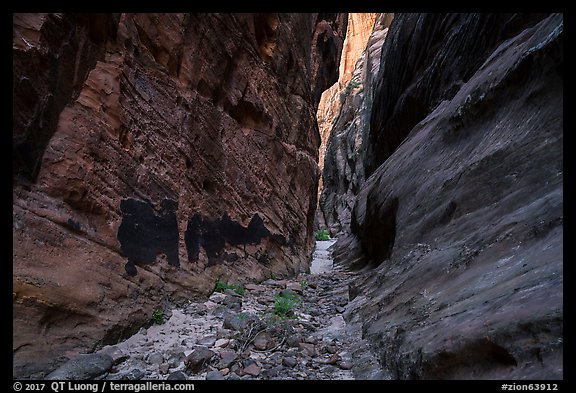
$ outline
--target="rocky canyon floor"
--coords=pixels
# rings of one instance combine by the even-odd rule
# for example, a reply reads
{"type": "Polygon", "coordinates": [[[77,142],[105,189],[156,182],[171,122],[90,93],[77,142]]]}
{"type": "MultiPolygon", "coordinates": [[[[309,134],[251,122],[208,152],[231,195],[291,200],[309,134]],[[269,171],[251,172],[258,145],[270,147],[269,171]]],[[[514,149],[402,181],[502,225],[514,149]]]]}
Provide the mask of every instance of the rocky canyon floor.
{"type": "Polygon", "coordinates": [[[364,356],[361,364],[354,364],[355,353],[364,351],[360,332],[347,324],[343,316],[348,302],[348,284],[355,274],[333,267],[330,248],[334,240],[317,242],[310,274],[303,274],[291,279],[270,279],[260,283],[244,285],[243,290],[226,289],[221,292],[214,292],[206,301],[190,303],[185,307],[174,309],[167,313],[165,322],[141,329],[138,333],[118,344],[102,348],[98,353],[109,355],[114,365],[98,378],[113,380],[166,379],[321,379],[354,379],[353,367],[377,373],[375,364],[364,356]]]}

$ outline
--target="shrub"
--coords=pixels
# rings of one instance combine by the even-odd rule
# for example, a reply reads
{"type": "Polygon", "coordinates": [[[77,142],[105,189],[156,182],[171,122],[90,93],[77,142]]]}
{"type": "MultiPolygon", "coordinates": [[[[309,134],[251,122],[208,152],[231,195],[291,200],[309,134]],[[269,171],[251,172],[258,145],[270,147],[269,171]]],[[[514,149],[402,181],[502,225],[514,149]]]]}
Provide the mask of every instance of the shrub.
{"type": "Polygon", "coordinates": [[[288,293],[282,292],[284,293],[274,296],[274,315],[283,318],[289,318],[294,316],[294,310],[300,303],[299,299],[294,295],[288,293]]]}
{"type": "Polygon", "coordinates": [[[328,231],[326,229],[322,229],[315,232],[315,237],[317,241],[323,241],[330,240],[330,236],[328,231]]]}
{"type": "Polygon", "coordinates": [[[223,292],[228,289],[230,289],[242,296],[244,295],[245,291],[244,287],[240,284],[229,284],[218,279],[216,282],[214,290],[216,292],[223,292]]]}
{"type": "Polygon", "coordinates": [[[162,310],[160,309],[155,309],[152,316],[152,321],[156,324],[160,325],[161,324],[164,322],[164,315],[162,310]]]}

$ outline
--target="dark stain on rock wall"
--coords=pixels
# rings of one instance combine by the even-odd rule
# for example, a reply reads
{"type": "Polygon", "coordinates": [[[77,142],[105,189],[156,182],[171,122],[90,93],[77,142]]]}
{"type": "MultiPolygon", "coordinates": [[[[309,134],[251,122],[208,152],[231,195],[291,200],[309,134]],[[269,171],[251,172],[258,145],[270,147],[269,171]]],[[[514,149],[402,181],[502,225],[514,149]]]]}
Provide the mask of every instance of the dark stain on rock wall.
{"type": "Polygon", "coordinates": [[[159,212],[156,212],[151,203],[132,199],[126,199],[121,201],[122,222],[118,230],[118,238],[123,252],[128,258],[125,268],[127,273],[134,277],[137,273],[136,264],[152,264],[158,255],[162,254],[166,255],[168,263],[173,266],[180,266],[178,251],[178,243],[179,237],[176,213],[177,207],[177,202],[167,199],[162,201],[159,212]]]}
{"type": "Polygon", "coordinates": [[[221,219],[212,220],[202,217],[198,214],[194,214],[189,220],[185,234],[185,240],[189,262],[197,262],[199,257],[200,247],[204,248],[210,264],[214,263],[218,260],[222,258],[226,243],[235,246],[260,243],[263,238],[269,238],[282,245],[287,245],[285,237],[278,234],[272,234],[265,226],[263,221],[258,214],[254,214],[247,228],[232,220],[226,212],[221,219]]]}

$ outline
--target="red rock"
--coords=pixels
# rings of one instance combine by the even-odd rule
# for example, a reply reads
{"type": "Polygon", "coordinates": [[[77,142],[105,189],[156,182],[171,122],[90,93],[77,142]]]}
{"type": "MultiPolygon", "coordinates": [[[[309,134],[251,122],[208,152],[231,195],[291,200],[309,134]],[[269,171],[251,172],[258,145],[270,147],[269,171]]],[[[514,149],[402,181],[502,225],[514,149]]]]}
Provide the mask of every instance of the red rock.
{"type": "Polygon", "coordinates": [[[195,349],[185,358],[184,362],[187,369],[194,373],[199,373],[203,369],[207,367],[207,363],[215,356],[215,352],[210,350],[205,347],[200,346],[195,349]]]}
{"type": "Polygon", "coordinates": [[[337,365],[340,369],[347,370],[353,369],[351,368],[353,367],[352,363],[342,361],[344,362],[338,362],[337,365]]]}
{"type": "Polygon", "coordinates": [[[253,343],[254,347],[258,350],[265,350],[271,348],[274,344],[274,340],[272,336],[267,332],[259,332],[261,333],[257,334],[253,341],[253,343]]]}
{"type": "Polygon", "coordinates": [[[88,351],[98,344],[114,342],[125,332],[148,321],[158,303],[168,294],[175,299],[210,294],[217,278],[243,274],[247,281],[262,281],[271,269],[289,276],[306,269],[313,246],[313,222],[316,203],[318,131],[314,116],[321,92],[335,81],[346,23],[346,14],[211,14],[63,14],[13,15],[14,178],[13,197],[14,378],[43,377],[67,350],[88,351]]]}
{"type": "Polygon", "coordinates": [[[261,370],[261,368],[255,363],[253,363],[243,369],[243,373],[246,374],[253,376],[257,376],[260,374],[261,370]]]}

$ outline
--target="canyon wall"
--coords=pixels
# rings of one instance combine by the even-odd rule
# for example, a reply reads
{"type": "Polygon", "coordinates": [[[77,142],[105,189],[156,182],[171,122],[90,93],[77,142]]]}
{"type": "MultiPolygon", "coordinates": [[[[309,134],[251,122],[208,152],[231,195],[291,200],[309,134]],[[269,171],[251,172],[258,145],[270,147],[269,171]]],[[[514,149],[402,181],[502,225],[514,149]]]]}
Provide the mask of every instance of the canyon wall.
{"type": "MultiPolygon", "coordinates": [[[[321,173],[324,166],[324,159],[330,132],[339,113],[345,96],[350,89],[348,86],[352,78],[358,60],[364,52],[368,39],[372,32],[377,18],[382,19],[385,14],[369,13],[350,13],[348,16],[348,21],[344,46],[339,68],[339,77],[337,82],[323,92],[318,108],[317,115],[318,124],[321,137],[321,143],[319,151],[319,166],[321,173]]],[[[323,216],[318,214],[320,226],[325,225],[323,216]]],[[[321,177],[318,192],[319,196],[323,186],[323,179],[321,177]]]]}
{"type": "Polygon", "coordinates": [[[373,83],[379,69],[381,50],[394,14],[387,13],[378,15],[365,47],[358,60],[351,76],[352,82],[341,91],[336,114],[321,147],[321,153],[320,160],[324,159],[322,167],[323,173],[319,210],[320,220],[328,229],[333,236],[350,227],[350,219],[356,195],[365,181],[364,168],[364,157],[367,149],[366,145],[370,127],[370,117],[373,98],[373,83]],[[326,149],[325,158],[322,154],[322,145],[326,149]]]}
{"type": "Polygon", "coordinates": [[[226,281],[257,280],[276,275],[293,275],[307,270],[313,246],[312,230],[317,201],[319,133],[315,116],[322,91],[335,82],[347,23],[347,14],[14,14],[13,19],[13,340],[14,378],[39,378],[69,357],[124,338],[151,319],[152,312],[166,304],[209,294],[218,278],[226,281]]]}
{"type": "MultiPolygon", "coordinates": [[[[364,274],[350,289],[351,303],[344,317],[363,334],[386,373],[385,379],[552,379],[563,378],[563,15],[539,14],[395,14],[381,50],[380,68],[371,83],[372,111],[363,117],[365,133],[346,133],[346,127],[335,129],[328,148],[324,180],[341,177],[341,167],[350,172],[347,179],[366,178],[348,197],[348,186],[330,188],[340,196],[323,196],[325,215],[347,209],[332,201],[346,197],[351,222],[339,238],[334,253],[336,262],[364,274]],[[360,169],[354,162],[344,165],[358,147],[357,134],[365,148],[360,169]]],[[[355,375],[369,377],[369,371],[356,366],[355,375]]]]}

